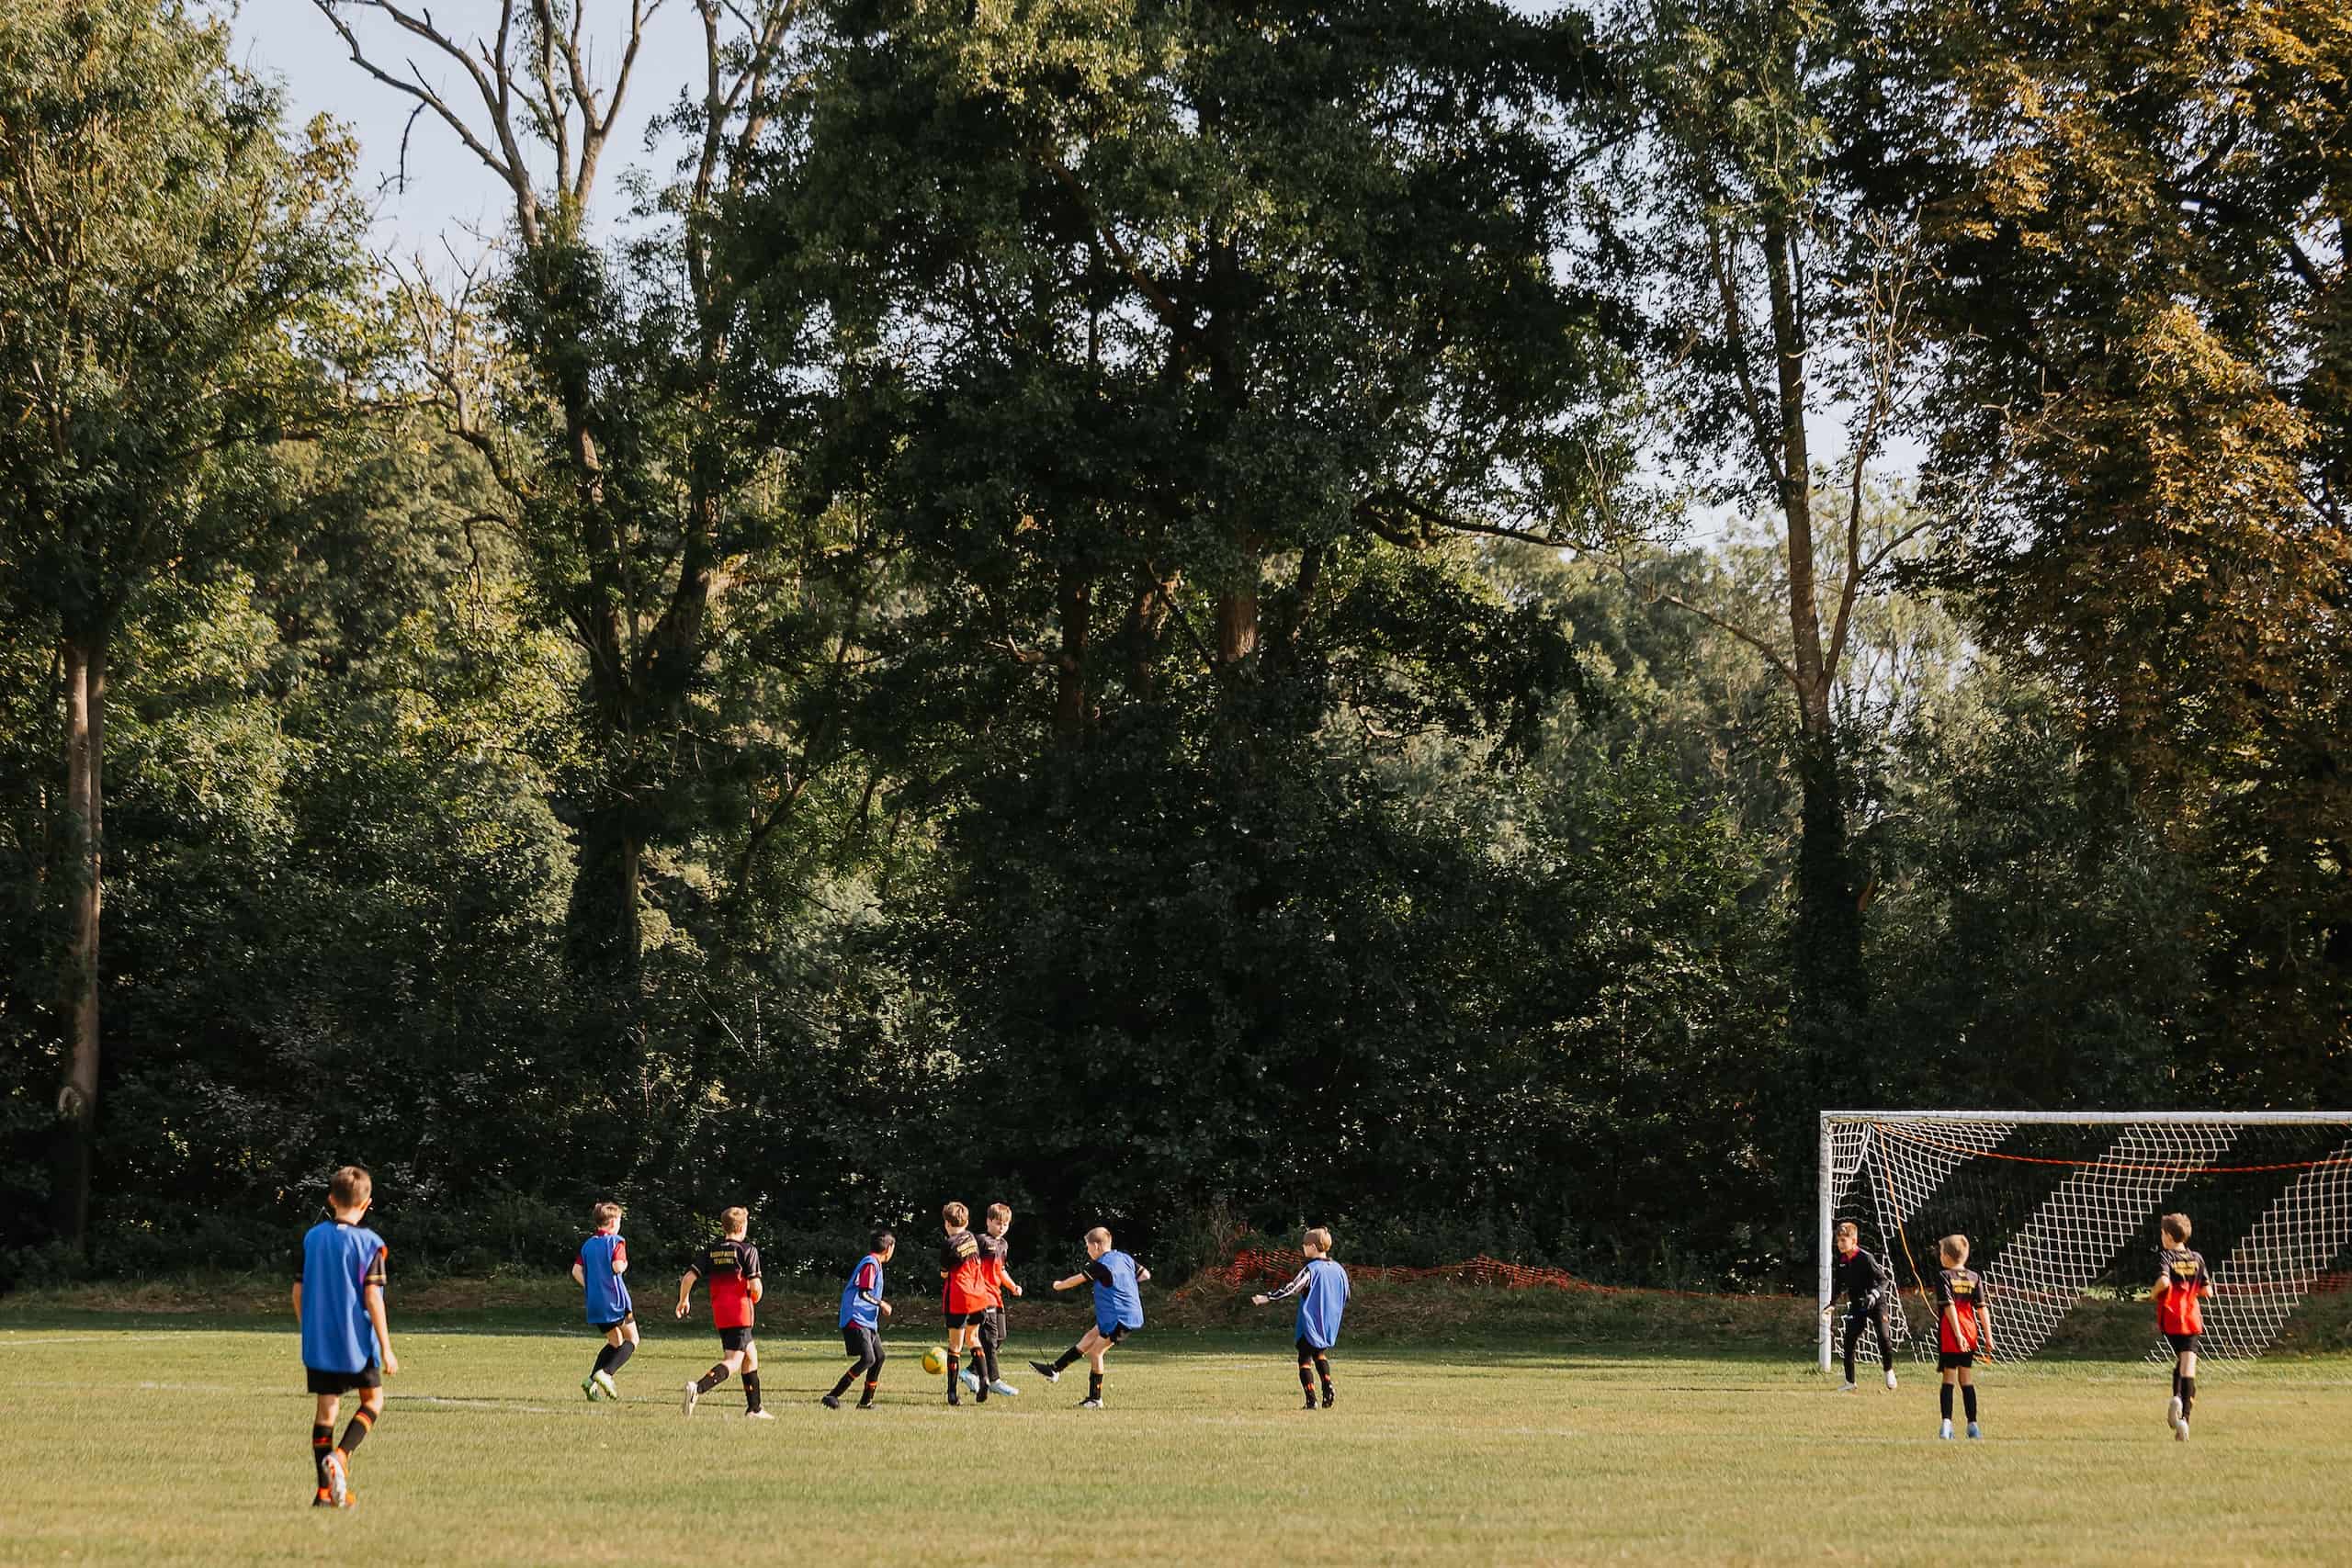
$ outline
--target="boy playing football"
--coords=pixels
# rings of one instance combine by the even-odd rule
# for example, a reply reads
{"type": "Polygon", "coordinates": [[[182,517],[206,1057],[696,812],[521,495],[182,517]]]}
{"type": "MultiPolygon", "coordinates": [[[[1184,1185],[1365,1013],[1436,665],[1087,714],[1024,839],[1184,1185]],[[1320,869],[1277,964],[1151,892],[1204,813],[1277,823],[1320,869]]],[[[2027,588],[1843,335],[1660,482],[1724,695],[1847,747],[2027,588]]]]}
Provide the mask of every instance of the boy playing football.
{"type": "Polygon", "coordinates": [[[593,1206],[594,1233],[582,1244],[571,1271],[575,1282],[582,1286],[587,1323],[604,1334],[605,1341],[582,1387],[589,1401],[619,1396],[612,1375],[634,1354],[640,1338],[625,1278],[628,1265],[626,1244],[618,1232],[623,1212],[618,1204],[605,1201],[593,1206]]]}
{"type": "Polygon", "coordinates": [[[748,1211],[739,1205],[721,1212],[723,1233],[689,1263],[679,1282],[674,1315],[683,1320],[688,1314],[692,1289],[696,1280],[708,1277],[712,1319],[721,1345],[722,1357],[704,1376],[685,1382],[682,1408],[687,1416],[695,1415],[699,1398],[721,1383],[739,1367],[742,1371],[747,1418],[772,1420],[774,1416],[762,1408],[757,1349],[753,1338],[754,1307],[763,1293],[758,1251],[747,1243],[748,1211]]]}
{"type": "Polygon", "coordinates": [[[1253,1296],[1253,1303],[1260,1306],[1297,1294],[1299,1299],[1295,1325],[1298,1376],[1307,1411],[1317,1409],[1313,1375],[1320,1377],[1322,1408],[1329,1409],[1336,1403],[1328,1352],[1335,1346],[1349,1293],[1349,1281],[1345,1270],[1329,1258],[1332,1238],[1328,1229],[1317,1227],[1306,1231],[1301,1242],[1306,1262],[1299,1273],[1280,1290],[1253,1296]]]}
{"type": "Polygon", "coordinates": [[[390,1345],[384,1294],[388,1249],[379,1235],[361,1224],[372,1203],[372,1179],[367,1169],[355,1165],[337,1169],[329,1186],[330,1218],[317,1223],[305,1235],[291,1295],[314,1412],[311,1438],[315,1487],[313,1506],[352,1506],[356,1499],[348,1485],[349,1461],[382,1415],[382,1377],[398,1374],[399,1363],[390,1345]],[[356,1391],[359,1404],[339,1444],[332,1437],[343,1393],[356,1391]]]}
{"type": "Polygon", "coordinates": [[[1941,1416],[1939,1437],[1947,1440],[1953,1437],[1952,1408],[1955,1382],[1964,1401],[1967,1437],[1972,1439],[1981,1438],[1976,1390],[1973,1382],[1974,1362],[1980,1352],[1989,1357],[1994,1348],[1984,1280],[1966,1266],[1970,1245],[1965,1235],[1954,1235],[1942,1238],[1939,1249],[1942,1266],[1937,1280],[1941,1416]]]}
{"type": "Polygon", "coordinates": [[[1001,1380],[997,1356],[1005,1336],[1004,1292],[1021,1296],[1023,1290],[1010,1276],[1006,1265],[1010,1248],[1006,1239],[1013,1215],[1008,1204],[992,1203],[987,1212],[984,1232],[976,1236],[988,1303],[978,1326],[978,1348],[972,1366],[962,1374],[965,1386],[977,1393],[984,1381],[989,1391],[1000,1395],[1013,1396],[1019,1392],[1001,1380]]]}
{"type": "Polygon", "coordinates": [[[2160,1254],[2160,1270],[2153,1290],[2158,1326],[2176,1356],[2172,1394],[2167,1406],[2167,1421],[2178,1441],[2186,1441],[2189,1434],[2189,1418],[2195,1402],[2199,1344],[2202,1329],[2201,1301],[2211,1290],[2211,1277],[2201,1254],[2188,1248],[2192,1224],[2184,1213],[2169,1213],[2160,1221],[2164,1245],[2160,1254]]]}
{"type": "Polygon", "coordinates": [[[1079,1408],[1102,1409],[1103,1359],[1108,1350],[1145,1323],[1138,1285],[1151,1278],[1149,1270],[1113,1246],[1112,1232],[1097,1226],[1084,1237],[1091,1263],[1080,1272],[1052,1283],[1057,1292],[1087,1282],[1092,1285],[1095,1323],[1080,1339],[1053,1362],[1031,1361],[1033,1368],[1049,1382],[1057,1382],[1061,1371],[1083,1357],[1090,1364],[1090,1392],[1079,1408]]]}
{"type": "Polygon", "coordinates": [[[880,1321],[891,1314],[891,1306],[884,1299],[885,1268],[895,1251],[895,1236],[886,1229],[872,1235],[868,1252],[860,1259],[842,1289],[837,1322],[853,1363],[820,1403],[830,1409],[839,1409],[841,1397],[862,1372],[865,1382],[857,1409],[872,1408],[885,1357],[879,1335],[880,1321]]]}
{"type": "MultiPolygon", "coordinates": [[[[968,1208],[959,1201],[950,1201],[942,1209],[944,1237],[939,1254],[939,1268],[943,1284],[944,1319],[948,1333],[945,1360],[946,1401],[951,1406],[960,1404],[960,1353],[968,1347],[978,1357],[978,1328],[991,1294],[978,1241],[968,1230],[968,1208]]],[[[978,1401],[985,1404],[990,1391],[984,1382],[976,1388],[978,1401]]]]}
{"type": "Polygon", "coordinates": [[[1842,1336],[1844,1381],[1839,1393],[1851,1393],[1856,1389],[1855,1353],[1859,1336],[1866,1322],[1873,1328],[1886,1387],[1893,1391],[1898,1384],[1893,1363],[1890,1316],[1893,1280],[1884,1264],[1860,1247],[1858,1226],[1849,1220],[1837,1225],[1830,1300],[1823,1308],[1825,1317],[1833,1312],[1839,1293],[1847,1296],[1849,1307],[1842,1336]]]}

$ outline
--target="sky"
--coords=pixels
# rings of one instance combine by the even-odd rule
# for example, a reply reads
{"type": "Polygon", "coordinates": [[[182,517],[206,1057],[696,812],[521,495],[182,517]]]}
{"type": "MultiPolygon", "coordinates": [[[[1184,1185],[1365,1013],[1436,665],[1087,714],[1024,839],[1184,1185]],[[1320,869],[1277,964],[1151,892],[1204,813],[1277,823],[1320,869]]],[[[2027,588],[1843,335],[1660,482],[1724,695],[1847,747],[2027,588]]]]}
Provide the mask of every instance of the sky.
{"type": "MultiPolygon", "coordinates": [[[[230,16],[239,62],[286,88],[291,116],[301,121],[323,112],[350,126],[361,143],[362,189],[371,194],[376,214],[375,245],[402,257],[437,253],[444,237],[465,257],[482,248],[476,235],[495,238],[511,209],[502,184],[430,114],[418,119],[409,141],[406,188],[396,188],[403,129],[416,101],[370,78],[353,61],[340,38],[311,0],[221,0],[214,8],[230,16]]],[[[599,208],[608,212],[625,208],[619,178],[629,167],[667,169],[673,158],[648,154],[644,141],[649,119],[702,71],[700,26],[687,0],[669,0],[651,19],[598,182],[599,208]]],[[[458,90],[473,92],[463,73],[379,16],[348,6],[350,21],[364,45],[390,69],[413,60],[430,83],[459,108],[458,90]]],[[[625,7],[607,0],[590,0],[592,23],[601,21],[597,80],[607,82],[625,34],[625,7]]],[[[460,21],[495,24],[493,0],[404,0],[454,30],[460,21]]]]}

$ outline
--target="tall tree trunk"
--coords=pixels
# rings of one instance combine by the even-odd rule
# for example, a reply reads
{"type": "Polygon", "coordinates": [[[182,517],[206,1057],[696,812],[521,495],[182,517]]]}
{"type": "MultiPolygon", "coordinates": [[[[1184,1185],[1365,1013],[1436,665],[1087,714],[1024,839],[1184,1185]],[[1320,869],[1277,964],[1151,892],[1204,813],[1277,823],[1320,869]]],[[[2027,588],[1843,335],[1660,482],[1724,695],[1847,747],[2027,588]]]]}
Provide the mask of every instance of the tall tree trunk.
{"type": "Polygon", "coordinates": [[[1219,663],[1230,665],[1249,657],[1258,648],[1262,564],[1255,554],[1249,554],[1243,563],[1240,581],[1217,597],[1216,613],[1219,663]]]}
{"type": "Polygon", "coordinates": [[[103,740],[107,636],[101,631],[65,637],[62,650],[64,678],[67,840],[73,866],[63,880],[70,904],[69,940],[63,970],[63,998],[68,1032],[65,1069],[61,1086],[52,1190],[53,1223],[56,1233],[77,1247],[86,1246],[100,1059],[99,975],[103,851],[103,740]]]}
{"type": "Polygon", "coordinates": [[[1864,998],[1861,920],[1849,851],[1842,773],[1832,699],[1836,672],[1827,663],[1816,599],[1809,444],[1805,429],[1807,344],[1798,299],[1792,235],[1784,220],[1767,219],[1763,237],[1775,358],[1781,460],[1779,495],[1785,530],[1792,649],[1800,719],[1797,764],[1801,802],[1791,976],[1793,1041],[1807,1080],[1799,1092],[1816,1105],[1840,1085],[1849,1087],[1864,998]]]}
{"type": "Polygon", "coordinates": [[[624,996],[634,989],[641,973],[642,942],[640,913],[642,843],[631,820],[631,807],[613,801],[590,807],[582,815],[574,878],[566,920],[567,959],[573,975],[584,984],[624,996]]]}
{"type": "Polygon", "coordinates": [[[1064,568],[1059,592],[1062,644],[1057,665],[1057,687],[1055,726],[1057,738],[1067,744],[1080,737],[1086,722],[1086,677],[1091,623],[1092,581],[1073,567],[1064,568]]]}

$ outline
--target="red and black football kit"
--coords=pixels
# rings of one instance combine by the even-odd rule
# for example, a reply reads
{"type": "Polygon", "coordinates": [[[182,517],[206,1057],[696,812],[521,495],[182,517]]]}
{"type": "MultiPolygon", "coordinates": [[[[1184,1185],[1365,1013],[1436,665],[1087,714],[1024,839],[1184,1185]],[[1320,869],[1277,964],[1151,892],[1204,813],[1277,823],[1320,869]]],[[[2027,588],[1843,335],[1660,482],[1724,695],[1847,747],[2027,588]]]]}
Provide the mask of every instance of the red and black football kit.
{"type": "Polygon", "coordinates": [[[939,1265],[944,1285],[944,1302],[947,1325],[952,1328],[978,1322],[981,1314],[996,1301],[977,1238],[968,1229],[945,1237],[939,1252],[939,1265]]]}
{"type": "Polygon", "coordinates": [[[689,1261],[686,1271],[707,1283],[712,1320],[725,1351],[741,1351],[752,1342],[755,1306],[750,1292],[751,1282],[762,1277],[758,1249],[742,1240],[723,1238],[714,1241],[689,1261]]]}
{"type": "Polygon", "coordinates": [[[1973,1366],[1979,1349],[1981,1325],[1977,1314],[1986,1297],[1987,1287],[1982,1277],[1965,1267],[1939,1270],[1936,1294],[1939,1322],[1939,1371],[1973,1366]]]}
{"type": "Polygon", "coordinates": [[[2211,1291],[2211,1280],[2201,1254],[2189,1249],[2164,1248],[2160,1254],[2161,1276],[2170,1287],[2155,1299],[2157,1327],[2177,1352],[2196,1351],[2202,1330],[2201,1301],[2211,1291]]]}

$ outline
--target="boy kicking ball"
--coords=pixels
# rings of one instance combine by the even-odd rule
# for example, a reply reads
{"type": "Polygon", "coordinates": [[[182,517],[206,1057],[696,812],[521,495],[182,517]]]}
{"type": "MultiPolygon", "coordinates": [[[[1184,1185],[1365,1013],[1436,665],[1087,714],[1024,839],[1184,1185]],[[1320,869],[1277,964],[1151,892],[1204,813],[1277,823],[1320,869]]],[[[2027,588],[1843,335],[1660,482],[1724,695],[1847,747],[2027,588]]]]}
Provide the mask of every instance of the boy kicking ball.
{"type": "Polygon", "coordinates": [[[1138,1284],[1151,1278],[1149,1270],[1113,1246],[1112,1232],[1097,1226],[1084,1237],[1091,1263],[1080,1272],[1052,1283],[1057,1292],[1087,1282],[1092,1285],[1095,1323],[1080,1339],[1053,1362],[1031,1361],[1032,1368],[1048,1382],[1057,1382],[1061,1371],[1082,1358],[1090,1362],[1090,1391],[1080,1409],[1102,1409],[1103,1359],[1108,1350],[1144,1324],[1138,1284]]]}
{"type": "Polygon", "coordinates": [[[2202,1329],[2201,1301],[2211,1290],[2211,1275],[2200,1254],[2188,1248],[2192,1222],[2183,1213],[2169,1213],[2160,1221],[2164,1245],[2160,1254],[2160,1271],[2153,1289],[2158,1327],[2177,1357],[2166,1417],[2177,1441],[2188,1440],[2189,1418],[2195,1404],[2199,1346],[2202,1329]]]}
{"type": "Polygon", "coordinates": [[[1955,1382],[1960,1389],[1964,1402],[1967,1438],[1981,1438],[1973,1367],[1979,1353],[1989,1357],[1993,1351],[1993,1337],[1983,1278],[1966,1267],[1970,1243],[1963,1235],[1944,1237],[1938,1247],[1942,1266],[1937,1280],[1941,1418],[1939,1437],[1950,1440],[1953,1436],[1952,1408],[1955,1382]]]}
{"type": "Polygon", "coordinates": [[[347,1483],[350,1459],[381,1416],[383,1400],[381,1379],[398,1373],[399,1363],[390,1345],[384,1295],[388,1250],[380,1235],[361,1224],[372,1203],[372,1177],[361,1167],[347,1166],[336,1171],[328,1189],[331,1217],[307,1231],[290,1301],[298,1322],[309,1391],[315,1397],[311,1445],[315,1480],[314,1506],[353,1507],[356,1500],[347,1483]],[[343,1393],[357,1392],[360,1404],[338,1445],[333,1436],[343,1393]]]}
{"type": "Polygon", "coordinates": [[[600,1398],[617,1400],[618,1395],[613,1374],[634,1354],[640,1338],[625,1278],[628,1266],[626,1242],[618,1233],[623,1213],[618,1203],[598,1202],[591,1212],[595,1230],[582,1245],[570,1272],[583,1291],[586,1320],[605,1336],[605,1342],[581,1388],[592,1403],[600,1398]]]}
{"type": "Polygon", "coordinates": [[[772,1420],[774,1415],[763,1411],[753,1332],[754,1307],[764,1292],[758,1251],[747,1242],[748,1211],[739,1205],[721,1212],[722,1234],[688,1265],[680,1280],[674,1315],[683,1320],[688,1315],[692,1288],[697,1280],[707,1277],[713,1324],[718,1335],[722,1357],[706,1374],[684,1384],[682,1409],[691,1418],[701,1396],[719,1385],[739,1367],[743,1378],[747,1419],[772,1420]]]}
{"type": "Polygon", "coordinates": [[[1838,1295],[1844,1294],[1849,1303],[1842,1336],[1844,1382],[1838,1393],[1852,1393],[1857,1389],[1855,1358],[1858,1338],[1866,1322],[1873,1328],[1885,1385],[1891,1391],[1898,1386],[1894,1366],[1890,1319],[1891,1279],[1887,1267],[1859,1246],[1859,1230],[1854,1222],[1841,1222],[1837,1228],[1830,1299],[1822,1309],[1825,1317],[1834,1312],[1838,1295]]]}
{"type": "Polygon", "coordinates": [[[1276,1292],[1254,1295],[1252,1303],[1260,1306],[1297,1294],[1299,1301],[1295,1325],[1298,1377],[1305,1397],[1305,1410],[1317,1409],[1315,1378],[1320,1376],[1321,1408],[1330,1409],[1336,1402],[1328,1351],[1335,1346],[1350,1290],[1346,1271],[1328,1257],[1333,1241],[1328,1229],[1318,1227],[1307,1230],[1301,1240],[1306,1264],[1292,1280],[1276,1292]]]}

